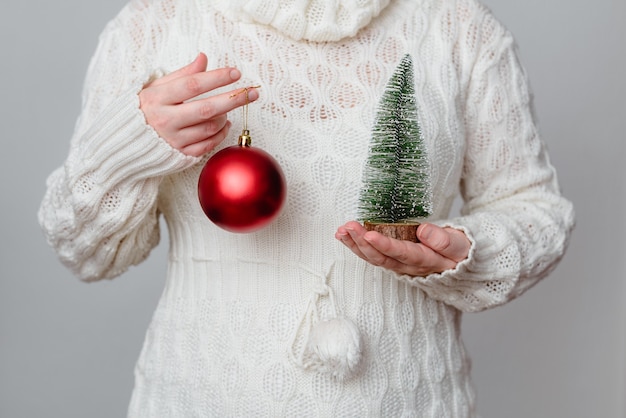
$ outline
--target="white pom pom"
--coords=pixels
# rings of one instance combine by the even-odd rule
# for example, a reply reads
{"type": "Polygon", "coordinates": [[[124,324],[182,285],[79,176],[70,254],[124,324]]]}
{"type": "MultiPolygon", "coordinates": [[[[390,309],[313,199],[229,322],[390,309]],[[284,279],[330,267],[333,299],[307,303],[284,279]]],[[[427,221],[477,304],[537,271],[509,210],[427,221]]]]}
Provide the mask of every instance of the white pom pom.
{"type": "Polygon", "coordinates": [[[307,369],[311,369],[329,374],[339,380],[344,380],[356,374],[361,358],[361,340],[359,330],[353,322],[344,317],[337,317],[330,320],[318,322],[313,328],[310,333],[304,360],[304,364],[307,369]]]}

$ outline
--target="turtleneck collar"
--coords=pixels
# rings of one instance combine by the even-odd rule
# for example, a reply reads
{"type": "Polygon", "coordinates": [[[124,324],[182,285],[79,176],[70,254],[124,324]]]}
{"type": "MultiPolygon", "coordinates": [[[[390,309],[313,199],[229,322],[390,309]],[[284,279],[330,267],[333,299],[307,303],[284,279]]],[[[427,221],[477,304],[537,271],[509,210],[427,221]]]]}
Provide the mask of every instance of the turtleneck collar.
{"type": "Polygon", "coordinates": [[[373,19],[389,4],[390,0],[214,0],[215,8],[232,20],[237,21],[261,23],[272,27],[294,40],[305,40],[317,42],[334,41],[353,36],[373,19]]]}

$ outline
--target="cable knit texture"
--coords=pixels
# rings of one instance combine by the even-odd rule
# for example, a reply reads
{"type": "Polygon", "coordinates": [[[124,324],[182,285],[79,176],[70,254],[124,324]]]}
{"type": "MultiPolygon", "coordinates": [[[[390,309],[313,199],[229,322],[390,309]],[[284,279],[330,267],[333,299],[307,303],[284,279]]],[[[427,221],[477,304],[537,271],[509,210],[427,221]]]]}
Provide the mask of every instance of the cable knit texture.
{"type": "Polygon", "coordinates": [[[295,40],[303,39],[316,42],[337,41],[343,38],[353,36],[376,16],[389,4],[389,0],[351,0],[345,1],[329,0],[275,0],[271,1],[259,0],[215,0],[215,7],[226,16],[238,21],[256,22],[269,25],[295,40]]]}
{"type": "MultiPolygon", "coordinates": [[[[519,65],[513,38],[482,5],[470,0],[321,1],[133,0],[105,29],[89,69],[84,92],[84,105],[65,164],[51,174],[38,217],[48,240],[64,263],[84,281],[115,277],[144,259],[159,240],[158,218],[163,213],[169,229],[170,247],[166,286],[150,326],[136,369],[136,384],[129,411],[130,417],[466,417],[475,415],[475,402],[469,376],[469,363],[460,338],[461,311],[477,311],[503,304],[531,287],[555,266],[565,249],[574,220],[571,204],[559,194],[556,177],[534,123],[525,73],[519,65]],[[201,50],[208,55],[210,67],[238,66],[244,77],[238,86],[261,85],[261,98],[249,108],[249,125],[255,145],[274,155],[285,171],[289,198],[280,217],[269,227],[251,234],[232,234],[215,227],[204,216],[197,200],[197,180],[204,161],[176,152],[146,124],[136,95],[147,81],[189,63],[201,50]],[[427,277],[399,276],[361,261],[334,239],[335,228],[356,216],[359,191],[377,105],[391,75],[404,55],[412,55],[420,125],[431,159],[434,222],[463,230],[472,242],[471,254],[453,270],[427,277]],[[341,381],[319,370],[302,368],[292,354],[303,353],[312,321],[332,320],[335,315],[351,320],[361,332],[362,356],[355,376],[341,381]],[[449,210],[458,194],[463,198],[462,214],[451,220],[449,210]]],[[[235,144],[242,112],[231,112],[234,129],[221,147],[235,144]]]]}

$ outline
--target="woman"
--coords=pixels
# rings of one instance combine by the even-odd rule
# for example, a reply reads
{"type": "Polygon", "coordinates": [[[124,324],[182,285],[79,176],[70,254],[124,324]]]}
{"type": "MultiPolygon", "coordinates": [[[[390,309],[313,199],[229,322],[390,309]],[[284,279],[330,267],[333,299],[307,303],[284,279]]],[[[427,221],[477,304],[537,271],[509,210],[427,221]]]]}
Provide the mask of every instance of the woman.
{"type": "Polygon", "coordinates": [[[135,372],[136,382],[128,416],[475,416],[475,401],[460,333],[461,314],[505,304],[532,286],[552,269],[564,253],[574,221],[572,205],[560,195],[555,173],[537,132],[525,75],[517,59],[513,37],[476,0],[374,0],[367,2],[220,0],[133,0],[104,30],[86,78],[83,107],[65,164],[50,175],[39,217],[47,238],[65,264],[85,281],[113,278],[144,259],[159,240],[159,215],[165,215],[171,242],[166,286],[153,318],[135,372]],[[378,103],[399,62],[408,55],[413,61],[415,94],[421,131],[430,157],[433,215],[417,232],[420,244],[397,241],[366,230],[356,222],[358,197],[378,103]],[[243,120],[240,108],[249,102],[249,128],[255,144],[277,158],[287,178],[288,201],[278,220],[251,234],[232,234],[207,221],[197,201],[197,181],[204,162],[220,148],[234,144],[243,120]],[[459,194],[464,202],[461,216],[449,218],[451,205],[459,194]]]}

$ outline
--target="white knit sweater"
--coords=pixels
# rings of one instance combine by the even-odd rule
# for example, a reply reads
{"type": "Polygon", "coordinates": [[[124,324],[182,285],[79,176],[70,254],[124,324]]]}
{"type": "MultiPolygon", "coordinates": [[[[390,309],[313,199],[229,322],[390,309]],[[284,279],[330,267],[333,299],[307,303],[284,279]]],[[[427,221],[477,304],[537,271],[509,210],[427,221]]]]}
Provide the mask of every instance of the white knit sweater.
{"type": "MultiPolygon", "coordinates": [[[[331,417],[464,417],[476,414],[468,363],[460,337],[461,312],[491,308],[515,298],[547,274],[563,255],[574,220],[571,204],[560,196],[556,177],[534,123],[525,75],[518,62],[512,37],[476,0],[326,1],[322,0],[134,0],[106,27],[88,72],[82,110],[65,164],[51,174],[38,217],[48,239],[66,266],[86,281],[115,277],[144,259],[159,240],[159,215],[163,213],[169,229],[170,247],[166,287],[152,321],[136,370],[136,385],[128,415],[135,417],[331,417]],[[186,156],[173,149],[146,124],[136,95],[147,81],[190,62],[201,50],[208,55],[210,67],[238,66],[244,77],[239,86],[261,84],[261,98],[249,107],[249,123],[254,145],[274,155],[286,173],[288,200],[279,218],[266,229],[250,234],[232,234],[215,227],[203,214],[197,199],[197,178],[205,160],[186,156]],[[405,53],[413,57],[420,123],[430,157],[435,222],[464,230],[473,244],[468,258],[453,270],[427,277],[399,276],[361,261],[333,238],[336,227],[355,217],[362,174],[377,105],[388,80],[405,53]],[[362,336],[363,356],[356,376],[340,381],[302,362],[303,345],[318,314],[321,320],[340,314],[356,323],[362,336]],[[461,217],[449,219],[449,210],[459,192],[464,202],[461,217]]],[[[241,112],[232,112],[233,130],[222,146],[234,145],[241,125],[241,112]]]]}

